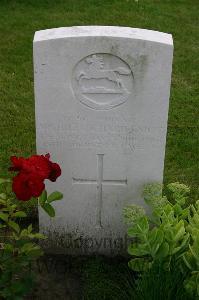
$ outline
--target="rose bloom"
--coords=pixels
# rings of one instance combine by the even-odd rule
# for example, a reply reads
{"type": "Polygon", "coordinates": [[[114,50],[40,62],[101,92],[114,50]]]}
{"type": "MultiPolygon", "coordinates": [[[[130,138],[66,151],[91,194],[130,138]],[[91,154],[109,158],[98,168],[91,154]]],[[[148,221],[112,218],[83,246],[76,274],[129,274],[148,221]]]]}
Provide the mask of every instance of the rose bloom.
{"type": "Polygon", "coordinates": [[[53,182],[55,182],[57,178],[61,175],[61,170],[60,166],[56,163],[51,162],[50,159],[50,154],[46,154],[45,157],[48,161],[50,168],[50,172],[47,179],[48,179],[53,182]]]}
{"type": "Polygon", "coordinates": [[[54,182],[61,174],[61,170],[60,166],[56,163],[50,161],[50,154],[44,155],[32,155],[31,157],[27,158],[12,156],[11,159],[12,165],[9,170],[12,171],[18,171],[19,173],[13,179],[13,183],[12,187],[13,191],[16,195],[19,200],[26,201],[33,197],[39,197],[45,188],[44,180],[47,179],[54,182]]]}
{"type": "Polygon", "coordinates": [[[13,181],[12,188],[16,195],[19,200],[26,201],[30,199],[32,197],[39,197],[45,188],[45,185],[43,181],[35,174],[19,173],[18,175],[13,178],[13,181]]]}

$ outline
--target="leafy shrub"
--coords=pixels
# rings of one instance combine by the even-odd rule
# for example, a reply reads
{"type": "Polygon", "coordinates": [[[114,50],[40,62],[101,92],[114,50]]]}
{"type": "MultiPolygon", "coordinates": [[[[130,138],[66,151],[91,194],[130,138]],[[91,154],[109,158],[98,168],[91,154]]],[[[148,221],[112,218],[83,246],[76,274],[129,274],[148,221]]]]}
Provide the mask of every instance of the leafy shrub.
{"type": "Polygon", "coordinates": [[[151,208],[151,215],[147,216],[144,210],[138,206],[134,205],[130,205],[124,209],[124,217],[127,224],[129,224],[128,235],[133,238],[133,242],[129,246],[128,251],[133,257],[129,262],[129,267],[135,271],[140,272],[147,272],[155,266],[161,266],[165,272],[171,272],[174,265],[178,268],[182,275],[186,273],[186,278],[183,279],[184,287],[189,294],[194,297],[199,297],[199,200],[193,205],[189,205],[188,197],[190,190],[186,185],[178,183],[172,183],[167,185],[166,190],[166,195],[163,195],[162,190],[163,186],[160,184],[152,184],[145,187],[143,194],[145,202],[151,208]]]}

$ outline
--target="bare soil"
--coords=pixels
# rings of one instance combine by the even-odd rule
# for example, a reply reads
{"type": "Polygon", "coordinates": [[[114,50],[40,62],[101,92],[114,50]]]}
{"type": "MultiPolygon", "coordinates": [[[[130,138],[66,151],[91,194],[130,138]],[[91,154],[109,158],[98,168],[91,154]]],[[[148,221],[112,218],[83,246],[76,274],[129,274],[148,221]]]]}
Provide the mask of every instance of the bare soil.
{"type": "Polygon", "coordinates": [[[57,299],[64,300],[77,300],[82,299],[81,294],[82,286],[80,273],[76,267],[75,269],[73,265],[73,261],[69,256],[55,255],[44,255],[34,266],[34,271],[36,275],[36,285],[34,289],[30,295],[26,296],[25,300],[53,300],[57,299]]]}

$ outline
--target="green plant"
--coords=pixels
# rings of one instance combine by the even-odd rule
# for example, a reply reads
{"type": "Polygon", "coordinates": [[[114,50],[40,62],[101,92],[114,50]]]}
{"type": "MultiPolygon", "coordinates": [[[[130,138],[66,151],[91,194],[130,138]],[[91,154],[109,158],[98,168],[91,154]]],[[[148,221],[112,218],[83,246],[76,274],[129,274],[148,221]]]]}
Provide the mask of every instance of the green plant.
{"type": "Polygon", "coordinates": [[[137,280],[134,281],[131,279],[133,283],[132,288],[134,297],[128,299],[143,300],[160,300],[158,299],[165,300],[189,300],[194,299],[188,295],[184,287],[184,281],[186,277],[186,273],[181,272],[176,264],[171,263],[170,270],[166,270],[161,264],[155,262],[148,271],[141,274],[137,275],[137,280]]]}
{"type": "MultiPolygon", "coordinates": [[[[37,243],[38,239],[45,239],[44,235],[40,233],[34,233],[32,224],[26,227],[21,226],[19,221],[26,217],[26,213],[18,207],[17,202],[13,194],[8,191],[7,184],[9,186],[12,181],[9,179],[0,179],[0,186],[3,186],[5,191],[0,193],[0,298],[13,300],[21,299],[30,291],[33,286],[34,280],[34,275],[30,265],[44,253],[37,243]]],[[[44,165],[38,163],[40,156],[33,156],[34,159],[14,158],[15,162],[11,170],[20,172],[13,179],[12,190],[28,201],[31,193],[38,193],[38,189],[42,186],[42,190],[39,190],[38,201],[41,206],[50,217],[55,217],[55,211],[51,203],[54,201],[61,200],[63,196],[60,192],[53,192],[48,196],[43,183],[44,178],[41,176],[45,170],[48,170],[44,165]],[[36,181],[33,180],[37,177],[36,181]]],[[[54,172],[49,173],[52,169],[49,168],[47,175],[52,177],[55,182],[55,174],[58,178],[58,174],[54,172]]],[[[57,164],[53,164],[53,169],[57,168],[57,164]]],[[[52,163],[46,160],[49,165],[52,163]]],[[[41,156],[43,160],[45,159],[41,156]]]]}
{"type": "Polygon", "coordinates": [[[190,210],[190,214],[188,218],[188,222],[187,229],[188,230],[190,234],[191,240],[188,251],[185,252],[183,256],[183,260],[187,269],[190,271],[188,276],[185,281],[185,286],[188,292],[194,297],[199,296],[199,200],[198,200],[195,205],[191,205],[190,210]]]}
{"type": "Polygon", "coordinates": [[[144,210],[134,205],[127,206],[124,210],[124,215],[126,223],[130,225],[128,229],[128,235],[133,238],[133,242],[128,246],[128,253],[134,257],[129,262],[129,267],[135,271],[142,272],[147,272],[155,265],[161,266],[166,272],[170,272],[172,264],[178,267],[182,272],[186,272],[187,275],[184,281],[185,288],[191,295],[199,296],[199,240],[198,236],[199,230],[199,201],[194,205],[190,205],[188,201],[188,197],[190,190],[186,185],[178,183],[167,184],[164,196],[162,192],[163,185],[159,184],[155,184],[147,185],[144,189],[143,195],[146,203],[151,208],[151,214],[147,216],[144,210]]]}

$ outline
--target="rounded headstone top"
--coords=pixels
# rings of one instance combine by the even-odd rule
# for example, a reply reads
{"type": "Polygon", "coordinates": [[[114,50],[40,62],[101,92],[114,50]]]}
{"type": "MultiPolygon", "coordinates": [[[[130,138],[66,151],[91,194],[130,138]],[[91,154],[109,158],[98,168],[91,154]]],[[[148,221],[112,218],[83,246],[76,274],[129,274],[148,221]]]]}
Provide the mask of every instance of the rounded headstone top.
{"type": "Polygon", "coordinates": [[[151,30],[135,28],[126,27],[112,26],[74,26],[72,27],[64,27],[42,30],[36,32],[34,38],[34,42],[38,42],[48,40],[61,39],[71,37],[87,37],[97,36],[126,38],[143,40],[155,42],[164,44],[173,45],[173,40],[171,34],[151,30]]]}

